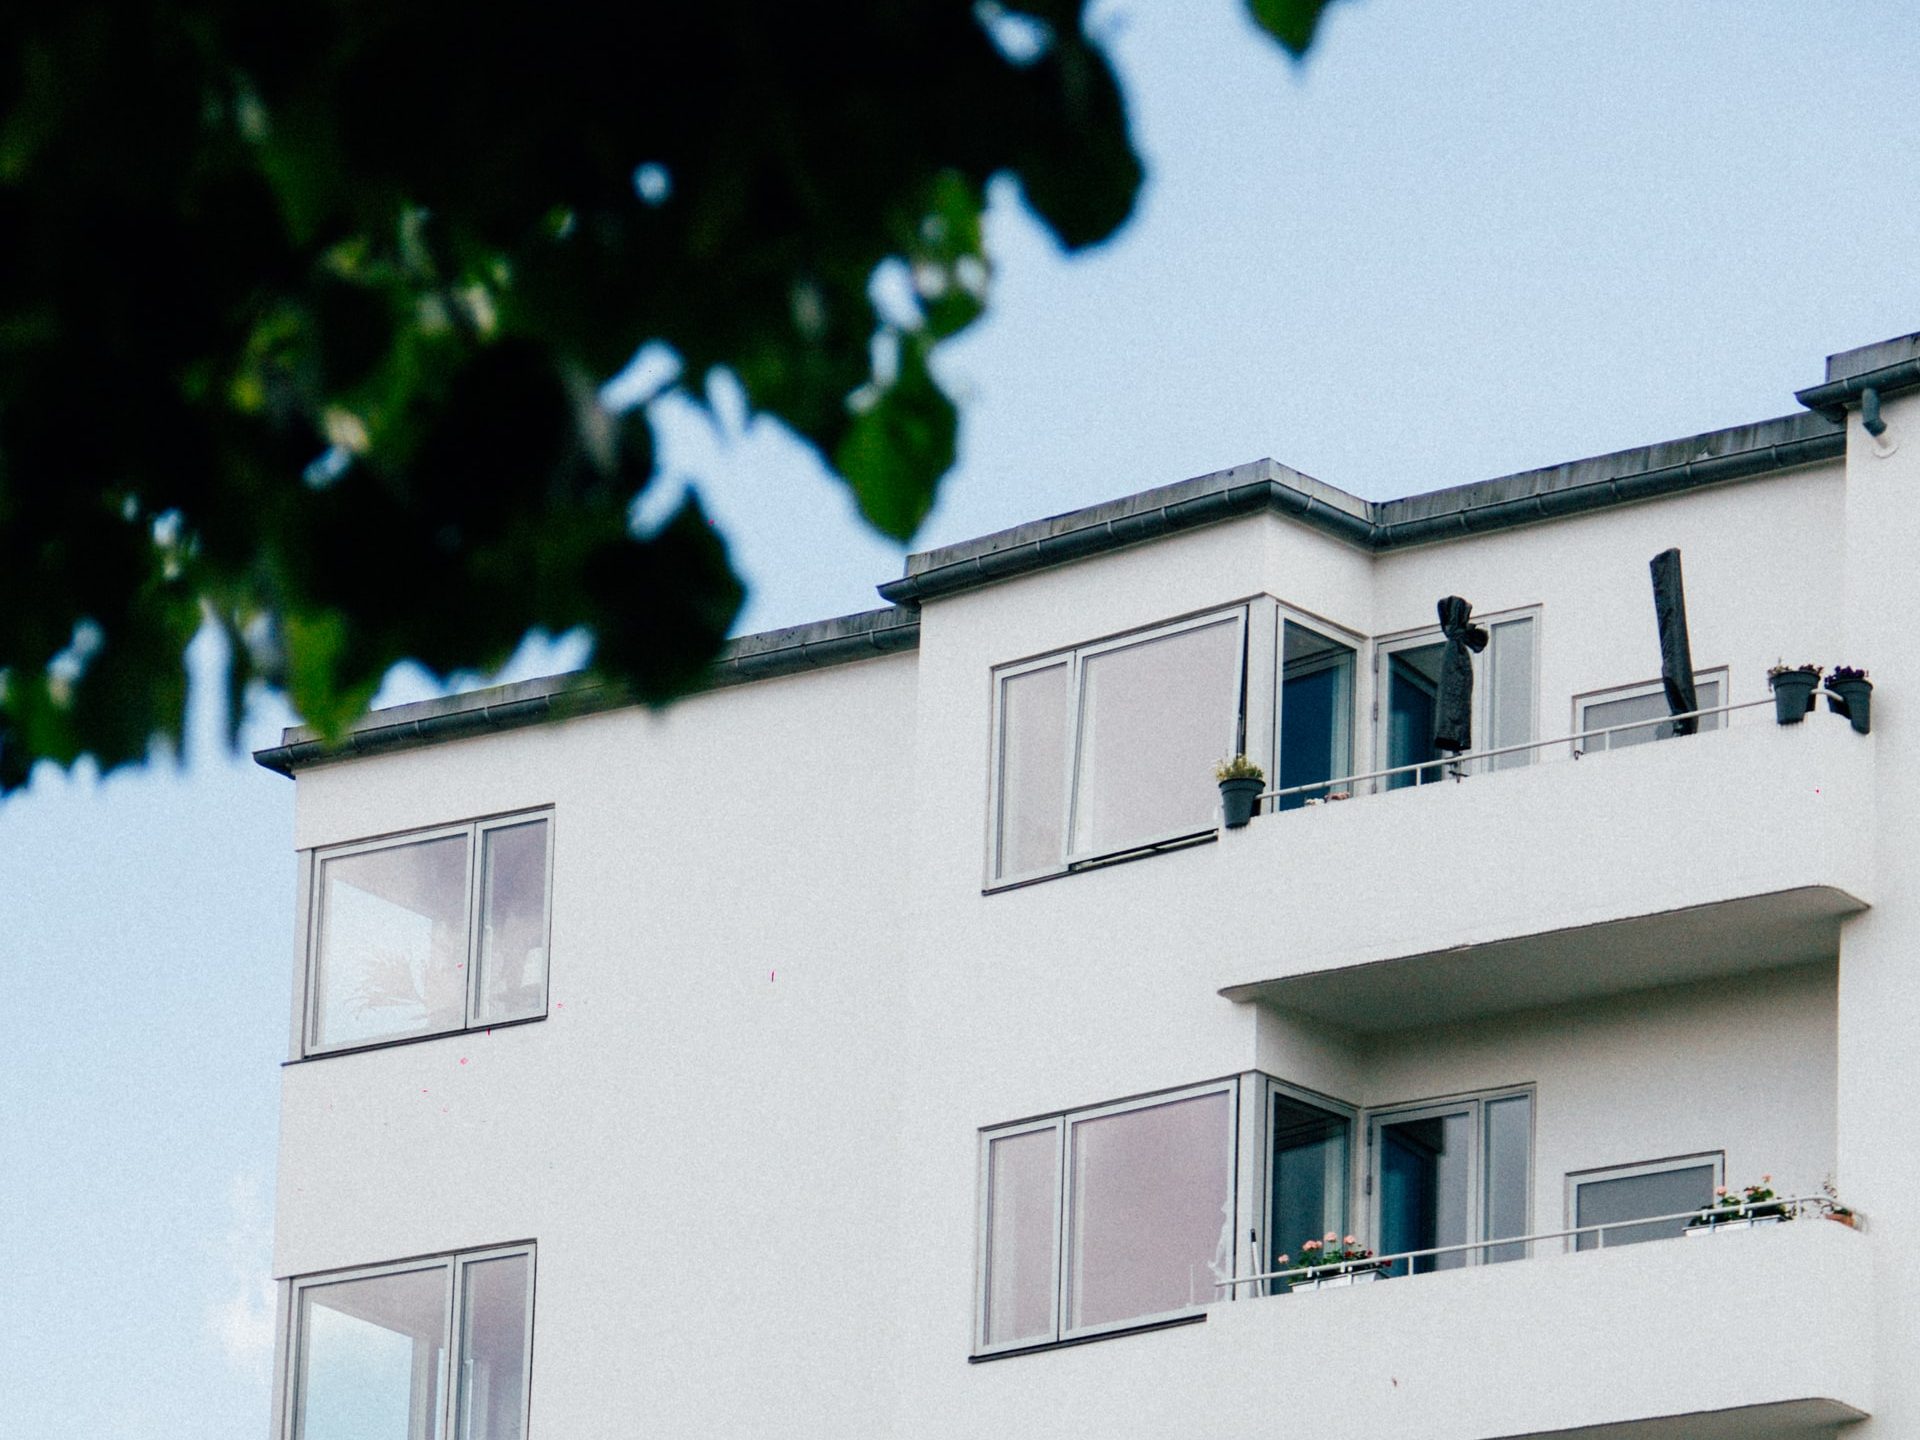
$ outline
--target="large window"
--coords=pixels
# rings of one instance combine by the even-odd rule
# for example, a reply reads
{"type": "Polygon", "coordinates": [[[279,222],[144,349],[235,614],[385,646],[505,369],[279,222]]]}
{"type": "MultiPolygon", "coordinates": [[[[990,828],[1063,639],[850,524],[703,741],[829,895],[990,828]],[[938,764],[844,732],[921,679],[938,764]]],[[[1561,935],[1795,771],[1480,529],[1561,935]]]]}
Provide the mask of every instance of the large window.
{"type": "Polygon", "coordinates": [[[526,1436],[535,1254],[529,1244],[304,1278],[294,1282],[283,1437],[293,1440],[521,1440],[526,1436]]]}
{"type": "MultiPolygon", "coordinates": [[[[1328,1233],[1345,1234],[1349,1228],[1348,1183],[1354,1122],[1351,1113],[1272,1082],[1268,1098],[1268,1242],[1256,1253],[1262,1270],[1275,1263],[1279,1255],[1300,1256],[1302,1241],[1317,1240],[1328,1233]]],[[[1284,1282],[1275,1282],[1275,1294],[1287,1288],[1284,1282]]]]}
{"type": "MultiPolygon", "coordinates": [[[[1586,751],[1617,749],[1674,737],[1675,729],[1662,682],[1655,681],[1579,696],[1575,702],[1575,730],[1581,732],[1580,747],[1586,751]],[[1617,726],[1630,726],[1626,729],[1610,729],[1617,726]]],[[[1727,670],[1695,673],[1696,698],[1699,709],[1710,710],[1725,704],[1727,670]]],[[[1702,732],[1719,729],[1724,717],[1717,715],[1700,716],[1697,729],[1702,732]]]]}
{"type": "Polygon", "coordinates": [[[1281,629],[1278,790],[1287,791],[1314,784],[1322,788],[1281,795],[1277,809],[1299,808],[1310,798],[1322,798],[1331,787],[1324,784],[1353,774],[1351,728],[1356,650],[1291,619],[1283,619],[1281,629]]]}
{"type": "Polygon", "coordinates": [[[314,1054],[536,1018],[546,1011],[552,820],[549,813],[505,817],[319,851],[314,859],[304,1053],[314,1054]]]}
{"type": "MultiPolygon", "coordinates": [[[[1575,1173],[1568,1175],[1568,1202],[1573,1227],[1608,1225],[1650,1217],[1673,1216],[1712,1205],[1723,1171],[1723,1157],[1718,1152],[1575,1173]]],[[[1678,1236],[1687,1228],[1686,1218],[1622,1225],[1599,1234],[1579,1235],[1577,1249],[1607,1248],[1678,1236]]]]}
{"type": "Polygon", "coordinates": [[[998,670],[995,675],[996,711],[990,878],[996,885],[1060,871],[1077,862],[1213,830],[1218,797],[1211,770],[1216,761],[1240,750],[1246,615],[1241,608],[998,670]]]}
{"type": "MultiPolygon", "coordinates": [[[[1437,627],[1381,640],[1379,644],[1379,760],[1381,767],[1423,766],[1389,778],[1387,788],[1402,788],[1443,778],[1449,757],[1433,746],[1440,665],[1446,649],[1437,627]]],[[[1472,658],[1475,679],[1472,719],[1473,750],[1478,752],[1531,743],[1536,737],[1536,616],[1525,611],[1475,619],[1488,631],[1488,646],[1472,658]]],[[[1469,768],[1506,769],[1529,764],[1531,752],[1519,752],[1466,762],[1469,768]]]]}
{"type": "Polygon", "coordinates": [[[1446,1252],[1395,1263],[1391,1274],[1421,1273],[1520,1258],[1522,1246],[1489,1246],[1467,1249],[1448,1248],[1528,1234],[1531,1203],[1531,1096],[1527,1092],[1471,1097],[1375,1113],[1371,1119],[1370,1149],[1377,1249],[1382,1254],[1440,1249],[1446,1252]]]}
{"type": "Polygon", "coordinates": [[[982,1136],[982,1257],[976,1346],[982,1352],[1043,1343],[1162,1319],[1221,1298],[1234,1263],[1235,1129],[1239,1085],[1233,1080],[987,1131],[982,1136]]]}

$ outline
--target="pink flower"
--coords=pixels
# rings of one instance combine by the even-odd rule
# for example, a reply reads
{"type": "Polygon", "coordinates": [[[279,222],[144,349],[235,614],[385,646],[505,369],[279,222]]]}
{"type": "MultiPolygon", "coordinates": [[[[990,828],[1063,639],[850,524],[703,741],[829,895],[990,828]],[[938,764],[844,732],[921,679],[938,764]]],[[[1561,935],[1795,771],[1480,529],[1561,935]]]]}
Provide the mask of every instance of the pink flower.
{"type": "Polygon", "coordinates": [[[1347,1246],[1352,1246],[1356,1244],[1356,1237],[1352,1235],[1346,1235],[1342,1243],[1347,1246]]]}
{"type": "Polygon", "coordinates": [[[1315,1240],[1309,1240],[1302,1243],[1301,1248],[1303,1252],[1317,1250],[1321,1247],[1322,1242],[1315,1240]]]}
{"type": "Polygon", "coordinates": [[[1715,1187],[1714,1192],[1715,1196],[1724,1196],[1728,1194],[1728,1189],[1724,1185],[1715,1187]]]}
{"type": "Polygon", "coordinates": [[[1290,1262],[1290,1257],[1285,1254],[1281,1254],[1276,1259],[1275,1264],[1276,1268],[1287,1266],[1290,1262]]]}
{"type": "Polygon", "coordinates": [[[1770,1174],[1765,1174],[1762,1178],[1762,1183],[1770,1186],[1772,1178],[1770,1174]]]}
{"type": "Polygon", "coordinates": [[[1337,1232],[1330,1231],[1325,1233],[1324,1240],[1327,1243],[1334,1243],[1338,1238],[1337,1232]]]}

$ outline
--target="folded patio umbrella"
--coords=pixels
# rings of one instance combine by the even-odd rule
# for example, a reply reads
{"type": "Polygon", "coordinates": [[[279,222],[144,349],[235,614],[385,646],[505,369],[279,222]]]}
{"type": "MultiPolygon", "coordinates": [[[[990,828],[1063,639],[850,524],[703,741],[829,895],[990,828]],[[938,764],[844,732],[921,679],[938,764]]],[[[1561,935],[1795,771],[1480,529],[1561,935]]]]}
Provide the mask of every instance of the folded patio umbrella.
{"type": "MultiPolygon", "coordinates": [[[[1671,716],[1689,715],[1699,708],[1691,658],[1679,548],[1672,547],[1655,556],[1650,563],[1662,662],[1662,680],[1671,716]]],[[[1674,720],[1674,733],[1689,736],[1697,731],[1697,718],[1674,720]]]]}
{"type": "Polygon", "coordinates": [[[1489,642],[1486,630],[1472,624],[1470,602],[1456,596],[1447,596],[1438,602],[1438,614],[1446,646],[1440,669],[1434,711],[1435,721],[1433,742],[1435,749],[1460,753],[1471,748],[1473,673],[1470,651],[1479,652],[1489,642]]]}

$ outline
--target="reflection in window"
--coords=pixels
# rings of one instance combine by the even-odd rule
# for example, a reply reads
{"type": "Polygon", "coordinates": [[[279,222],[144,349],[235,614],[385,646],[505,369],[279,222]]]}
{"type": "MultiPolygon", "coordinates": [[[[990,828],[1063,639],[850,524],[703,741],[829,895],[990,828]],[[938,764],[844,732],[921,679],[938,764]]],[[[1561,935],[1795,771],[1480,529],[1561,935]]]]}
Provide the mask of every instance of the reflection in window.
{"type": "Polygon", "coordinates": [[[1211,774],[1216,761],[1239,750],[1245,611],[1236,611],[1133,638],[1085,646],[1071,653],[1001,671],[996,676],[991,876],[999,882],[1059,872],[1073,859],[1105,856],[1211,830],[1217,821],[1218,791],[1211,774]]]}
{"type": "Polygon", "coordinates": [[[1057,1274],[1059,1151],[1060,1130],[1058,1124],[991,1140],[988,1146],[987,1276],[983,1333],[988,1346],[1051,1338],[1054,1332],[1054,1284],[1057,1274]]]}
{"type": "Polygon", "coordinates": [[[525,1440],[533,1259],[530,1248],[513,1248],[431,1261],[356,1276],[296,1282],[291,1352],[295,1360],[287,1411],[286,1440],[485,1440],[525,1440]],[[451,1314],[460,1316],[450,1350],[448,1328],[451,1314]]]}
{"type": "MultiPolygon", "coordinates": [[[[1392,651],[1387,655],[1386,768],[1420,765],[1439,759],[1441,754],[1433,745],[1439,675],[1446,648],[1442,642],[1392,651]]],[[[1438,764],[1390,776],[1388,789],[1430,783],[1442,777],[1444,767],[1438,764]]]]}
{"type": "MultiPolygon", "coordinates": [[[[1387,1254],[1460,1246],[1527,1234],[1530,1203],[1531,1098],[1521,1093],[1484,1100],[1470,1099],[1379,1116],[1373,1120],[1378,1181],[1378,1250],[1387,1254]]],[[[1524,1245],[1451,1250],[1395,1263],[1392,1274],[1418,1273],[1523,1258],[1524,1245]]]]}
{"type": "MultiPolygon", "coordinates": [[[[1434,748],[1433,739],[1439,677],[1446,646],[1437,639],[1414,644],[1400,644],[1384,649],[1379,678],[1384,691],[1381,724],[1382,767],[1421,766],[1387,780],[1389,790],[1442,779],[1451,768],[1451,757],[1434,748]]],[[[1527,615],[1485,621],[1490,640],[1485,650],[1471,656],[1474,672],[1472,735],[1474,752],[1528,744],[1536,738],[1535,617],[1527,615]]],[[[1532,751],[1521,751],[1485,760],[1466,760],[1463,773],[1520,767],[1532,763],[1532,751]]]]}
{"type": "Polygon", "coordinates": [[[1111,1324],[1210,1303],[1220,1295],[1213,1282],[1227,1274],[1232,1255],[1231,1103],[1227,1092],[1214,1093],[1078,1121],[1071,1126],[1072,1200],[1069,1240],[1071,1253],[1067,1327],[1073,1329],[1111,1324]]]}
{"type": "Polygon", "coordinates": [[[548,876],[551,820],[545,816],[481,822],[423,837],[323,851],[316,862],[313,953],[306,1049],[309,1053],[426,1036],[542,1015],[546,1005],[549,916],[548,876]],[[478,929],[472,923],[478,889],[478,929]]]}
{"type": "MultiPolygon", "coordinates": [[[[1278,790],[1335,780],[1352,774],[1351,721],[1355,651],[1292,621],[1283,622],[1278,790]]],[[[1323,791],[1283,796],[1277,804],[1280,809],[1297,808],[1323,791]]]]}

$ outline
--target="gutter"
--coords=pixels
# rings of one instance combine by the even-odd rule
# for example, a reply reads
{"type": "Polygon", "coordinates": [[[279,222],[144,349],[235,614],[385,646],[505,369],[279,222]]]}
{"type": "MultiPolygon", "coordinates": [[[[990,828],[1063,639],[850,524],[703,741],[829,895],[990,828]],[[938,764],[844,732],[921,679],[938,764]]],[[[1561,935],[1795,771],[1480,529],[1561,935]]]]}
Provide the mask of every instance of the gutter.
{"type": "MultiPolygon", "coordinates": [[[[338,741],[330,743],[306,726],[286,729],[281,744],[254,752],[255,762],[289,778],[299,769],[324,761],[382,754],[637,705],[629,692],[583,671],[375,711],[338,741]]],[[[693,694],[875,658],[918,648],[920,625],[917,613],[889,608],[729,640],[703,680],[687,693],[693,694]]]]}
{"type": "Polygon", "coordinates": [[[1920,357],[1860,373],[1795,392],[1797,400],[1804,406],[1844,425],[1848,408],[1859,405],[1865,392],[1872,390],[1884,396],[1920,387],[1920,357]]]}

